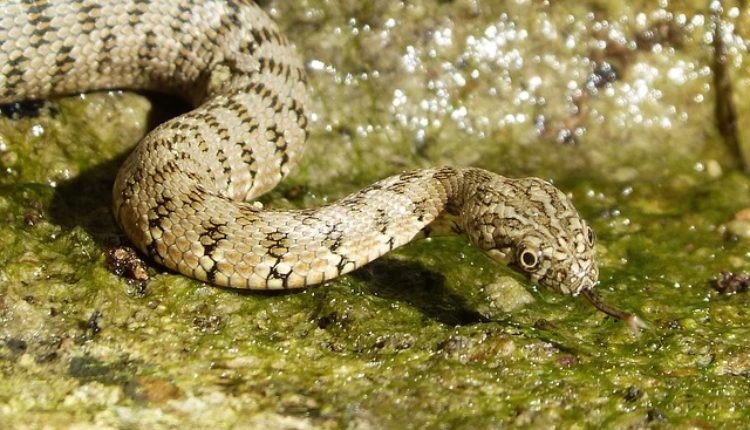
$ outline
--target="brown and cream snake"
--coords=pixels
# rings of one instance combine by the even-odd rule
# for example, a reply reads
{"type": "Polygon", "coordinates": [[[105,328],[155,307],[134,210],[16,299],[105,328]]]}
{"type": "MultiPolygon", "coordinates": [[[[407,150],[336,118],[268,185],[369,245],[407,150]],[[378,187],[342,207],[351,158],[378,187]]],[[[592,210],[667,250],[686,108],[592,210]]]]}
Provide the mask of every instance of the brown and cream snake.
{"type": "Polygon", "coordinates": [[[252,2],[241,0],[4,0],[0,6],[0,104],[112,88],[159,91],[178,94],[194,104],[194,110],[161,124],[141,141],[119,171],[112,194],[115,218],[139,250],[163,265],[188,276],[222,286],[256,289],[283,289],[313,286],[351,271],[416,238],[432,235],[462,233],[494,259],[515,268],[536,283],[565,294],[590,293],[598,278],[591,230],[563,193],[545,181],[536,178],[510,179],[480,169],[447,167],[406,172],[378,182],[331,205],[305,210],[264,210],[248,201],[272,189],[297,162],[308,133],[308,100],[303,63],[269,17],[252,2]]]}

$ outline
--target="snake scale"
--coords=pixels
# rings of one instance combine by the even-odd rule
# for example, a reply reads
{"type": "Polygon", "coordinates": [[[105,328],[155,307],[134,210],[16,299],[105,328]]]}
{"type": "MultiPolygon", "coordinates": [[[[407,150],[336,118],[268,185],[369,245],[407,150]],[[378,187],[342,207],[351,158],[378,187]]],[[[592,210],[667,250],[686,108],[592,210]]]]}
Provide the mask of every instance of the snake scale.
{"type": "Polygon", "coordinates": [[[380,181],[325,207],[300,210],[264,210],[249,201],[274,187],[297,162],[308,134],[309,101],[303,63],[271,19],[253,2],[241,0],[4,0],[0,7],[0,104],[112,88],[156,91],[177,94],[192,102],[194,109],[160,125],[143,138],[118,172],[113,192],[114,217],[133,243],[156,262],[190,277],[221,286],[256,289],[284,289],[311,286],[345,274],[414,239],[432,235],[461,233],[492,258],[525,274],[532,281],[565,294],[588,292],[598,281],[592,231],[562,192],[540,178],[509,179],[481,169],[446,167],[405,172],[380,181]]]}

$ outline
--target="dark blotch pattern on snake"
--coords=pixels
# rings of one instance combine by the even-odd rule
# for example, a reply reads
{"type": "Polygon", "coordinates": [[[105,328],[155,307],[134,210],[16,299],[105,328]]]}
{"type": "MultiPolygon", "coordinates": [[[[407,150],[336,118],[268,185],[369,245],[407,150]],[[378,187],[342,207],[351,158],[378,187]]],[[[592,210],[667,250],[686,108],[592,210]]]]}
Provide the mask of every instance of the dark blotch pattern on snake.
{"type": "Polygon", "coordinates": [[[440,168],[411,171],[382,180],[329,206],[295,211],[263,210],[249,201],[274,187],[298,160],[307,135],[309,102],[303,65],[289,43],[262,9],[245,0],[5,0],[0,6],[0,104],[110,88],[162,91],[181,95],[193,104],[195,109],[160,125],[142,140],[118,172],[113,194],[115,218],[135,245],[154,260],[185,275],[217,285],[257,289],[297,288],[317,284],[351,271],[416,238],[429,235],[462,233],[490,256],[526,274],[533,281],[563,293],[577,293],[596,284],[598,272],[594,257],[592,232],[563,193],[540,179],[510,179],[476,168],[440,168]]]}

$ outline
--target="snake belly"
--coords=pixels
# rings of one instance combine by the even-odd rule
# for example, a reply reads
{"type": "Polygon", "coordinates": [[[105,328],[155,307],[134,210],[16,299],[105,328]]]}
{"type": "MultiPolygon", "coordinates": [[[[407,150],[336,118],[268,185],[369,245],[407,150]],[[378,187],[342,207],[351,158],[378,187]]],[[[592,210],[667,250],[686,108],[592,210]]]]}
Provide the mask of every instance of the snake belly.
{"type": "Polygon", "coordinates": [[[116,220],[137,247],[160,264],[191,277],[222,286],[258,289],[296,288],[318,284],[355,269],[416,238],[449,232],[464,234],[491,257],[518,270],[533,281],[564,293],[575,293],[592,288],[598,277],[591,230],[562,192],[538,178],[510,179],[479,169],[446,167],[407,172],[382,180],[329,206],[295,211],[263,210],[248,201],[273,188],[297,162],[308,133],[308,98],[303,63],[269,17],[253,2],[241,0],[4,0],[0,5],[0,104],[113,88],[156,91],[178,94],[193,104],[194,109],[157,127],[143,138],[118,172],[113,192],[113,209],[116,220]]]}

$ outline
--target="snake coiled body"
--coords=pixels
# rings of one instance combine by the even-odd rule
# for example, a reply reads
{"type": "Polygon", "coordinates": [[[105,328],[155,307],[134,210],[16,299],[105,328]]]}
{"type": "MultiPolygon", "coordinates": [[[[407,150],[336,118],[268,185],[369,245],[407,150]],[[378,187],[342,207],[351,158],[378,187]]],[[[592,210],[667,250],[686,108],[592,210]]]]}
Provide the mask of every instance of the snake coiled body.
{"type": "Polygon", "coordinates": [[[382,180],[329,206],[295,211],[263,210],[248,201],[274,187],[298,160],[307,135],[309,103],[303,63],[269,17],[252,2],[240,0],[5,0],[0,6],[0,104],[110,88],[160,91],[178,94],[194,104],[194,110],[162,124],[144,138],[122,166],[113,189],[114,216],[135,246],[159,263],[188,276],[222,286],[259,289],[294,288],[318,284],[355,269],[416,238],[443,233],[463,233],[490,256],[526,274],[532,280],[566,294],[591,289],[599,274],[594,258],[592,233],[563,193],[540,179],[509,179],[480,169],[447,167],[407,172],[382,180]]]}

